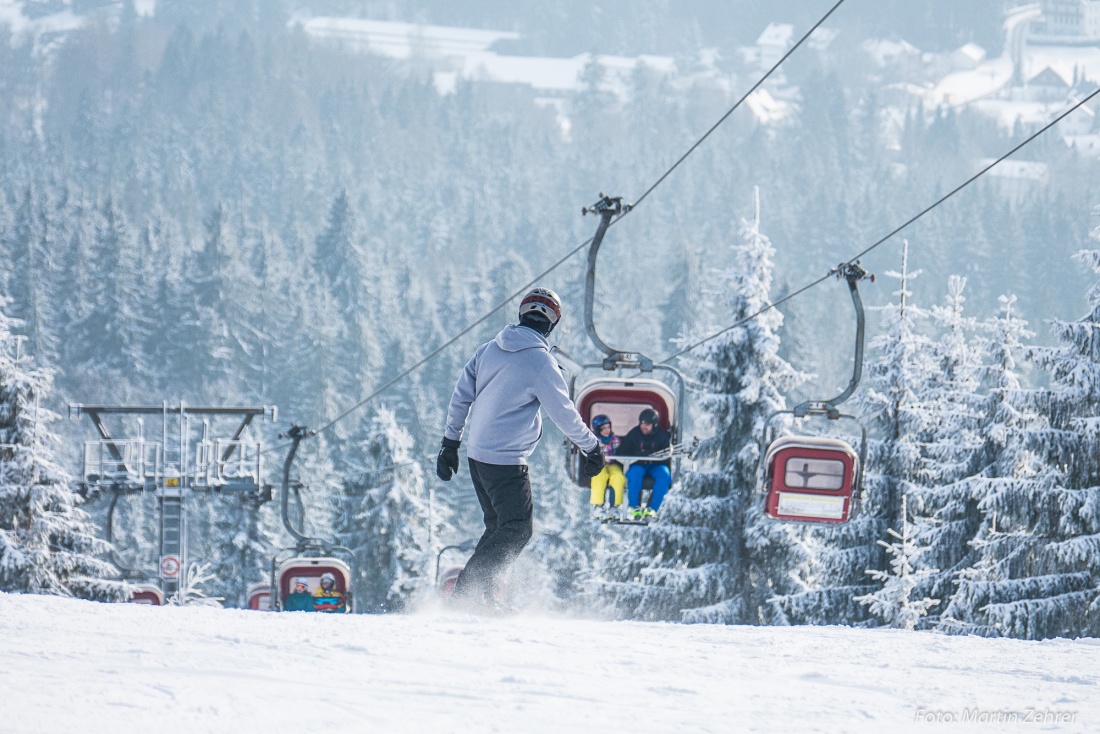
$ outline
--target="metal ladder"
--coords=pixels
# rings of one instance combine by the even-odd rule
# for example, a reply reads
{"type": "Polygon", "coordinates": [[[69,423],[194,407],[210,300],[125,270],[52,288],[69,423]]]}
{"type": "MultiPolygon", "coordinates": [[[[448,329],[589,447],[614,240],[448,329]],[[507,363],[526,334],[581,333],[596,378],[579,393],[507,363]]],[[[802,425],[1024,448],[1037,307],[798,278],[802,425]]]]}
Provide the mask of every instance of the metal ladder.
{"type": "Polygon", "coordinates": [[[163,589],[167,597],[178,592],[181,575],[185,572],[182,566],[184,561],[185,517],[182,493],[173,496],[165,494],[160,497],[161,511],[160,555],[162,559],[167,556],[173,556],[178,559],[181,565],[175,578],[163,578],[163,589]]]}

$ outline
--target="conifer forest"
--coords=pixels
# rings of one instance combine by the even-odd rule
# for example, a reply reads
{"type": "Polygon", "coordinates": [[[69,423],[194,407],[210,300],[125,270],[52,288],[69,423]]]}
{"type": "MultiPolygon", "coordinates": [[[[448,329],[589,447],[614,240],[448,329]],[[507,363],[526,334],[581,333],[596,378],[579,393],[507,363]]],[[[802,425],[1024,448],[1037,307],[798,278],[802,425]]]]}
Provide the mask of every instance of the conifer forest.
{"type": "MultiPolygon", "coordinates": [[[[761,70],[738,55],[773,19],[794,23],[797,38],[828,6],[806,0],[781,3],[655,2],[611,22],[595,2],[270,2],[121,2],[105,12],[78,1],[25,3],[24,16],[77,12],[84,22],[58,34],[0,27],[0,590],[122,601],[129,592],[118,568],[157,568],[157,500],[139,493],[119,498],[110,534],[104,524],[110,497],[77,493],[84,442],[100,438],[69,405],[277,406],[276,418],[252,422],[245,434],[259,443],[272,502],[206,492],[188,499],[187,547],[196,595],[238,608],[290,539],[279,512],[289,427],[325,428],[299,445],[289,510],[298,528],[350,550],[357,612],[403,612],[434,590],[440,551],[480,535],[482,518],[466,466],[446,485],[433,472],[451,389],[473,350],[515,319],[515,294],[573,250],[577,251],[538,282],[561,295],[566,315],[550,339],[580,363],[600,361],[584,330],[585,243],[599,221],[580,212],[604,194],[634,202],[760,78],[761,70]],[[427,60],[397,60],[313,37],[294,18],[306,11],[519,32],[512,54],[659,54],[675,60],[675,71],[637,65],[614,90],[596,61],[550,105],[531,87],[464,78],[442,91],[427,60]]],[[[944,20],[892,2],[830,21],[837,34],[828,48],[800,47],[782,66],[781,89],[796,90],[794,114],[778,125],[740,108],[607,235],[599,260],[594,319],[606,341],[661,361],[670,356],[687,381],[686,440],[696,439],[654,524],[642,528],[599,525],[567,466],[565,440],[550,422],[531,463],[537,533],[512,572],[518,602],[579,615],[686,623],[879,626],[1032,639],[1100,635],[1100,159],[1065,144],[1054,127],[1016,155],[1050,170],[1044,185],[1012,196],[984,176],[860,259],[876,279],[859,285],[868,314],[862,381],[845,408],[867,427],[867,460],[859,511],[848,524],[816,527],[765,518],[758,476],[763,426],[771,412],[839,393],[851,378],[855,321],[846,284],[832,277],[768,310],[904,223],[1022,141],[1035,127],[1004,125],[968,107],[899,106],[894,94],[907,80],[861,53],[863,39],[902,36],[928,53],[945,53],[972,40],[1001,55],[1001,2],[967,2],[944,20]]],[[[160,418],[111,424],[121,433],[160,433],[160,418]]]]}

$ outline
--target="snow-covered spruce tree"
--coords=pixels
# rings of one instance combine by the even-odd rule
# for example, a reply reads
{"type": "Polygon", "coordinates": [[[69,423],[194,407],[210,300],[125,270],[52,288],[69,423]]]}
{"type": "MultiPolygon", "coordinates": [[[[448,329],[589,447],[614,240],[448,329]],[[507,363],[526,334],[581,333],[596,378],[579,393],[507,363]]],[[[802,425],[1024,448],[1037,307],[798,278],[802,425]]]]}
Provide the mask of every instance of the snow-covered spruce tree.
{"type": "MultiPolygon", "coordinates": [[[[1028,445],[1040,458],[1030,465],[1018,482],[984,500],[983,507],[996,521],[992,552],[1000,574],[988,584],[989,601],[982,608],[990,625],[1005,635],[1033,639],[1100,634],[1100,430],[1096,419],[1100,396],[1100,341],[1095,338],[1100,325],[1100,284],[1089,290],[1090,311],[1077,321],[1053,321],[1053,329],[1064,345],[1031,349],[1032,360],[1050,374],[1050,388],[1020,392],[1020,406],[1040,413],[1049,425],[1029,432],[1028,445]]],[[[1100,250],[1083,250],[1074,257],[1100,274],[1100,250]]],[[[1100,229],[1091,235],[1100,240],[1100,229]]]]}
{"type": "Polygon", "coordinates": [[[955,587],[936,625],[937,630],[953,634],[978,634],[984,636],[999,636],[1004,633],[990,618],[986,605],[992,601],[1012,598],[1014,582],[1008,578],[1010,559],[1026,554],[1031,541],[1025,524],[1014,523],[1012,517],[1021,518],[1019,510],[998,516],[998,507],[1028,508],[1022,516],[1027,517],[1037,498],[1058,482],[1058,475],[1029,446],[1031,433],[1045,429],[1046,421],[1034,411],[1022,406],[1022,385],[1018,365],[1026,350],[1023,341],[1033,336],[1015,310],[1016,297],[1001,295],[999,315],[985,323],[985,335],[979,337],[979,348],[988,359],[982,371],[982,381],[988,390],[979,409],[980,423],[977,430],[983,441],[979,462],[981,468],[967,482],[982,514],[978,534],[969,542],[977,559],[957,574],[955,587]]]}
{"type": "Polygon", "coordinates": [[[928,381],[934,372],[930,340],[920,334],[920,326],[928,319],[928,312],[911,304],[910,281],[921,273],[908,271],[908,243],[904,243],[901,272],[886,271],[885,276],[901,282],[896,301],[881,308],[883,333],[870,342],[870,358],[864,371],[864,390],[856,394],[857,404],[871,435],[858,510],[849,522],[840,526],[812,528],[806,535],[806,544],[812,561],[801,576],[802,590],[776,597],[775,602],[791,624],[831,624],[870,625],[878,623],[855,598],[876,591],[865,570],[870,568],[887,571],[887,560],[878,541],[886,537],[889,528],[900,526],[900,502],[902,481],[915,474],[919,456],[912,433],[925,424],[915,406],[915,387],[928,381]]]}
{"type": "Polygon", "coordinates": [[[207,535],[199,544],[203,550],[203,558],[209,559],[205,564],[209,576],[203,589],[225,602],[225,606],[243,608],[247,606],[247,589],[249,584],[266,579],[274,546],[264,524],[260,506],[256,497],[216,493],[203,496],[197,504],[201,508],[203,523],[209,529],[207,535]]]}
{"type": "Polygon", "coordinates": [[[915,629],[918,622],[933,606],[939,603],[939,599],[926,597],[912,599],[914,592],[923,581],[936,573],[935,569],[916,570],[913,563],[928,549],[919,545],[914,539],[907,516],[906,499],[903,495],[901,505],[901,532],[889,528],[888,534],[894,539],[890,542],[878,540],[889,556],[890,570],[868,569],[867,573],[875,580],[882,583],[882,588],[876,592],[856,597],[855,601],[868,606],[872,613],[882,618],[887,626],[910,630],[915,629]]]}
{"type": "Polygon", "coordinates": [[[365,423],[362,442],[365,464],[345,481],[341,492],[336,497],[335,541],[353,551],[355,565],[352,586],[355,609],[360,612],[382,612],[399,611],[407,605],[416,591],[430,583],[429,511],[427,490],[422,467],[413,454],[413,440],[409,433],[397,423],[393,411],[380,406],[365,423]]]}
{"type": "MultiPolygon", "coordinates": [[[[116,389],[130,381],[143,357],[141,346],[148,338],[149,323],[143,310],[137,306],[143,285],[136,267],[140,262],[137,244],[121,211],[109,197],[102,206],[88,214],[87,219],[95,224],[90,241],[83,241],[82,236],[74,238],[73,245],[85,249],[84,253],[72,253],[80,267],[74,283],[76,302],[72,317],[65,327],[64,354],[67,362],[80,372],[111,376],[107,381],[116,389]]],[[[115,400],[123,399],[122,395],[105,396],[115,400]]]]}
{"type": "MultiPolygon", "coordinates": [[[[53,459],[53,445],[58,441],[49,424],[58,418],[41,404],[53,384],[50,371],[32,366],[27,358],[20,357],[17,338],[10,334],[15,322],[0,312],[0,591],[51,594],[117,602],[126,596],[126,586],[107,579],[114,569],[96,557],[108,550],[106,544],[97,538],[87,515],[78,507],[78,496],[70,489],[70,478],[53,459]]],[[[0,310],[8,304],[0,299],[0,310]]]]}
{"type": "Polygon", "coordinates": [[[368,275],[363,258],[362,245],[359,239],[357,220],[346,191],[342,191],[332,200],[324,228],[316,238],[313,259],[313,267],[335,310],[333,320],[339,331],[336,343],[337,355],[330,381],[341,395],[358,397],[358,387],[373,380],[385,355],[366,352],[366,347],[373,344],[367,336],[372,330],[366,320],[368,314],[377,314],[377,309],[369,307],[370,291],[366,286],[368,275]]]}
{"type": "MultiPolygon", "coordinates": [[[[976,320],[964,314],[966,278],[950,276],[945,304],[932,307],[932,318],[941,335],[931,347],[937,370],[933,378],[920,386],[915,406],[923,415],[924,428],[916,433],[920,456],[918,473],[904,485],[913,519],[912,535],[924,549],[914,566],[923,572],[915,592],[946,601],[952,592],[955,575],[977,560],[970,542],[979,534],[982,521],[971,478],[981,470],[983,442],[980,434],[982,399],[978,392],[981,381],[981,352],[975,342],[976,320]]],[[[942,607],[928,609],[933,623],[942,607]]]]}
{"type": "MultiPolygon", "coordinates": [[[[703,441],[698,455],[704,466],[697,470],[684,470],[681,481],[666,498],[659,522],[601,562],[602,589],[625,615],[637,618],[695,622],[764,624],[783,620],[770,598],[798,590],[792,576],[806,561],[801,528],[764,520],[756,489],[759,442],[767,415],[784,406],[783,393],[805,378],[778,356],[782,315],[771,309],[707,344],[695,363],[696,396],[712,434],[703,441]]],[[[736,323],[761,311],[768,304],[775,249],[760,229],[758,191],[754,221],[742,220],[739,243],[734,246],[734,265],[725,275],[728,292],[728,322],[736,323]]]]}

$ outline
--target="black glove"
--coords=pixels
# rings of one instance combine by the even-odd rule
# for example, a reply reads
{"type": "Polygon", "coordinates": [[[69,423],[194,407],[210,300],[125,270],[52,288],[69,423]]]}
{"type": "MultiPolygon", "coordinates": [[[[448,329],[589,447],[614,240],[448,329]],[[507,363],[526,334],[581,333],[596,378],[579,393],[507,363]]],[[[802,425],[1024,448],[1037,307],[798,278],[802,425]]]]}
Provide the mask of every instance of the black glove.
{"type": "Polygon", "coordinates": [[[459,468],[459,462],[458,449],[461,441],[449,439],[445,437],[442,440],[442,447],[437,458],[436,474],[443,481],[450,481],[452,477],[456,474],[459,468]]]}
{"type": "Polygon", "coordinates": [[[591,478],[596,476],[604,469],[605,463],[604,451],[601,443],[597,442],[596,447],[585,453],[584,457],[583,472],[586,478],[591,478]]]}

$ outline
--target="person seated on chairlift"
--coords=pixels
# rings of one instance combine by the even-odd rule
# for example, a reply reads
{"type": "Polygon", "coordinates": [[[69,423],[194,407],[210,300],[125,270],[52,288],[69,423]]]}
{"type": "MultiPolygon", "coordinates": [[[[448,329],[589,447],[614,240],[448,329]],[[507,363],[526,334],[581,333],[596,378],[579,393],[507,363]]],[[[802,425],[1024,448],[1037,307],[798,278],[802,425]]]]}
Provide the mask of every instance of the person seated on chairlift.
{"type": "MultiPolygon", "coordinates": [[[[671,484],[670,459],[634,462],[626,472],[627,490],[631,518],[641,520],[656,520],[658,511],[671,484]],[[648,507],[642,508],[640,498],[643,482],[647,475],[653,478],[652,496],[648,507]]],[[[671,440],[669,432],[660,426],[657,411],[648,407],[639,414],[639,424],[624,436],[619,446],[617,454],[624,457],[637,456],[648,456],[670,448],[671,440]]]]}
{"type": "Polygon", "coordinates": [[[293,591],[287,596],[284,605],[284,611],[305,611],[312,612],[314,608],[313,596],[309,591],[307,579],[299,577],[295,581],[293,591]]]}
{"type": "Polygon", "coordinates": [[[335,589],[335,577],[331,572],[326,572],[321,576],[319,589],[313,593],[313,611],[328,612],[344,612],[344,595],[335,589]]]}
{"type": "Polygon", "coordinates": [[[590,502],[593,507],[602,509],[605,502],[606,489],[609,484],[614,492],[613,504],[616,508],[622,504],[626,479],[621,464],[612,459],[623,439],[613,432],[612,422],[608,416],[600,414],[593,417],[591,424],[592,429],[602,446],[605,459],[605,465],[602,471],[590,480],[591,491],[590,502]]]}

